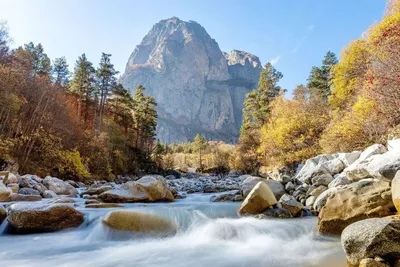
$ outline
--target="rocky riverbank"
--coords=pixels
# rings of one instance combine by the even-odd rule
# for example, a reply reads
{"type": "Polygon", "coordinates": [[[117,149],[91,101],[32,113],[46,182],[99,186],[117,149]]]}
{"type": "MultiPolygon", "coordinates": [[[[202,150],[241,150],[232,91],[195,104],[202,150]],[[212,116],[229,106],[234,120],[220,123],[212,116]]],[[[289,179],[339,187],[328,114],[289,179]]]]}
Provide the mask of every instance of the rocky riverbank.
{"type": "MultiPolygon", "coordinates": [[[[193,193],[208,193],[212,202],[242,202],[237,213],[242,216],[251,216],[259,219],[304,217],[318,214],[318,224],[317,231],[322,234],[335,235],[342,235],[342,242],[348,258],[349,266],[397,266],[400,255],[400,251],[395,244],[400,237],[399,219],[395,215],[400,206],[400,140],[391,140],[387,145],[375,144],[364,150],[330,155],[326,154],[307,160],[303,166],[299,166],[297,173],[293,174],[285,168],[263,174],[262,177],[232,173],[224,177],[202,175],[197,173],[171,171],[172,175],[164,177],[159,175],[149,175],[119,184],[102,181],[87,185],[70,181],[63,181],[54,177],[41,178],[30,174],[21,176],[14,173],[0,173],[4,176],[0,184],[0,222],[7,220],[9,233],[14,234],[52,232],[81,225],[84,221],[85,215],[77,208],[76,198],[82,198],[86,208],[115,208],[122,207],[117,203],[154,202],[172,202],[193,193]]],[[[152,232],[159,234],[175,234],[177,226],[174,222],[153,216],[112,210],[102,221],[108,227],[132,231],[152,232]],[[148,222],[144,228],[142,219],[148,222]]]]}

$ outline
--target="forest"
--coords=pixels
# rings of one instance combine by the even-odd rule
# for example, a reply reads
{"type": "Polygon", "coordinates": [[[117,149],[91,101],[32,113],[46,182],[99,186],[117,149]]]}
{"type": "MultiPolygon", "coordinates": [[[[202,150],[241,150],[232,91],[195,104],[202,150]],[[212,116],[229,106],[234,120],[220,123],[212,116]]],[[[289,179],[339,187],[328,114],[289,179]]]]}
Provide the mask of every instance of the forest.
{"type": "Polygon", "coordinates": [[[42,45],[30,43],[13,50],[10,49],[8,32],[5,22],[0,27],[0,158],[4,161],[17,162],[20,173],[35,173],[39,175],[52,175],[66,179],[82,180],[99,178],[109,180],[114,179],[116,174],[146,172],[154,169],[155,165],[151,158],[157,120],[156,104],[154,98],[146,95],[144,87],[139,85],[132,96],[128,88],[124,88],[117,81],[117,72],[111,62],[111,54],[102,53],[99,66],[95,67],[83,54],[78,58],[74,66],[74,72],[70,73],[68,64],[64,58],[58,58],[53,61],[47,56],[42,45]]]}

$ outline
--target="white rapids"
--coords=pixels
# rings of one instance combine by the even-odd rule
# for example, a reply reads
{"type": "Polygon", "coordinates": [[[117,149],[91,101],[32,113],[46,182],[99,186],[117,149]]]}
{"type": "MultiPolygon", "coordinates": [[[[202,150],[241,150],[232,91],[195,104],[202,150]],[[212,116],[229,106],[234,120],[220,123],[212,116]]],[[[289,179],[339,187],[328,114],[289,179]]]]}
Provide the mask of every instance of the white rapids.
{"type": "Polygon", "coordinates": [[[209,201],[210,195],[200,194],[192,194],[186,199],[167,204],[125,204],[124,209],[159,215],[176,221],[179,227],[178,233],[172,237],[147,237],[118,232],[109,229],[101,223],[101,219],[110,209],[81,209],[86,215],[86,223],[78,228],[55,233],[24,235],[7,235],[5,221],[0,228],[0,266],[13,267],[21,266],[38,267],[70,266],[91,267],[131,266],[136,267],[257,267],[290,266],[346,266],[345,257],[338,239],[323,237],[314,234],[317,218],[313,217],[299,219],[261,220],[250,218],[238,218],[236,214],[237,203],[213,203],[209,201]]]}

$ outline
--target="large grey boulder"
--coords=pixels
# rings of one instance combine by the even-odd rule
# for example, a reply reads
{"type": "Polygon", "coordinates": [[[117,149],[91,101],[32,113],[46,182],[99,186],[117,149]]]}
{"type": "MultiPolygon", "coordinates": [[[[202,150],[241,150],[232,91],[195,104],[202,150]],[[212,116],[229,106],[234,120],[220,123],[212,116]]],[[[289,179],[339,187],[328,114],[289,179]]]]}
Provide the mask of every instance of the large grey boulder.
{"type": "Polygon", "coordinates": [[[110,190],[104,192],[99,195],[99,198],[106,202],[124,203],[127,202],[145,202],[168,201],[174,201],[174,197],[167,184],[165,180],[162,176],[154,175],[148,175],[143,177],[136,181],[131,181],[121,185],[120,187],[110,190]]]}
{"type": "Polygon", "coordinates": [[[394,140],[387,143],[390,148],[387,152],[386,148],[382,145],[376,144],[367,148],[360,156],[360,158],[351,165],[344,170],[344,172],[349,180],[352,182],[371,177],[379,179],[384,179],[389,181],[393,179],[396,173],[396,172],[400,170],[400,145],[394,140]]]}
{"type": "Polygon", "coordinates": [[[18,181],[20,189],[21,188],[29,188],[34,189],[38,191],[42,194],[47,190],[49,189],[47,188],[42,183],[43,179],[35,175],[27,174],[21,177],[18,177],[18,181]]]}
{"type": "Polygon", "coordinates": [[[191,141],[196,133],[200,133],[210,140],[223,140],[229,142],[235,141],[238,137],[242,119],[243,102],[247,93],[256,88],[262,66],[258,58],[248,53],[234,50],[230,53],[224,54],[220,49],[217,42],[211,38],[204,28],[196,22],[192,21],[187,22],[174,17],[157,22],[132,53],[127,63],[125,71],[120,80],[124,87],[133,90],[140,84],[146,88],[146,92],[154,97],[157,103],[157,111],[159,116],[157,128],[157,138],[166,143],[191,141]]]}
{"type": "Polygon", "coordinates": [[[358,266],[362,259],[380,257],[389,261],[395,258],[400,258],[400,221],[386,218],[371,218],[354,223],[345,228],[342,234],[341,239],[342,245],[346,253],[347,260],[353,265],[358,266]]]}
{"type": "Polygon", "coordinates": [[[78,194],[78,192],[76,188],[67,182],[65,182],[57,178],[48,176],[43,180],[43,183],[48,189],[52,191],[58,195],[69,195],[74,196],[78,194]]]}

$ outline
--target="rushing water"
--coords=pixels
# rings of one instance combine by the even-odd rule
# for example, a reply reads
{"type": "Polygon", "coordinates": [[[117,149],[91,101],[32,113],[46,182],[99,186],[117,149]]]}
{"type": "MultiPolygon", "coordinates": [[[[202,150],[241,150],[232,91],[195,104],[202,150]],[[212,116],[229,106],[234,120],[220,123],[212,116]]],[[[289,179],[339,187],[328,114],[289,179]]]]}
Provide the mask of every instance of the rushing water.
{"type": "MultiPolygon", "coordinates": [[[[346,266],[339,240],[314,235],[317,218],[311,218],[280,220],[259,220],[251,218],[238,218],[236,214],[238,203],[213,203],[209,201],[210,195],[192,194],[186,199],[167,204],[126,204],[123,209],[155,214],[177,221],[179,228],[178,233],[172,237],[143,237],[109,229],[101,223],[101,218],[112,209],[81,209],[86,215],[86,223],[78,228],[55,233],[24,235],[8,235],[0,232],[0,266],[24,266],[37,267],[70,266],[101,267],[105,266],[164,267],[258,267],[281,266],[346,266]]],[[[0,228],[3,232],[6,228],[6,222],[0,228]]]]}

